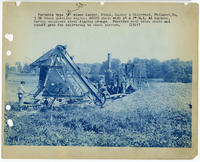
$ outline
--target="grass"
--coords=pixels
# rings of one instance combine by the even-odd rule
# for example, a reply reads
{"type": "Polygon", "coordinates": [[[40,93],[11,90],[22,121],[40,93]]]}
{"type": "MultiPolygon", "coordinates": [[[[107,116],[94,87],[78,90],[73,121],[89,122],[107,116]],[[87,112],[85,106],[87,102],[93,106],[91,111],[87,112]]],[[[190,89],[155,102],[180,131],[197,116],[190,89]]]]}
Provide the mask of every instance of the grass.
{"type": "Polygon", "coordinates": [[[86,108],[72,107],[65,107],[43,112],[38,111],[28,114],[29,110],[22,110],[27,112],[20,115],[18,111],[13,111],[5,114],[5,119],[12,118],[14,123],[12,129],[5,125],[5,144],[10,145],[40,145],[81,146],[123,146],[146,147],[191,147],[191,111],[178,111],[174,109],[158,112],[152,112],[147,108],[139,108],[132,111],[121,111],[117,112],[107,111],[103,111],[90,107],[86,108]],[[52,115],[52,121],[51,118],[51,113],[52,115]]]}
{"type": "Polygon", "coordinates": [[[97,146],[120,147],[191,147],[192,108],[188,105],[191,103],[192,95],[192,84],[166,83],[152,83],[148,89],[143,89],[125,97],[114,101],[108,101],[103,109],[94,106],[72,105],[64,105],[52,107],[52,109],[48,109],[45,107],[38,108],[28,107],[19,108],[16,102],[7,101],[12,107],[10,111],[5,110],[4,118],[5,122],[4,129],[4,145],[35,145],[39,146],[43,145],[52,146],[97,146]],[[13,119],[14,127],[9,127],[6,123],[7,119],[13,119]]]}

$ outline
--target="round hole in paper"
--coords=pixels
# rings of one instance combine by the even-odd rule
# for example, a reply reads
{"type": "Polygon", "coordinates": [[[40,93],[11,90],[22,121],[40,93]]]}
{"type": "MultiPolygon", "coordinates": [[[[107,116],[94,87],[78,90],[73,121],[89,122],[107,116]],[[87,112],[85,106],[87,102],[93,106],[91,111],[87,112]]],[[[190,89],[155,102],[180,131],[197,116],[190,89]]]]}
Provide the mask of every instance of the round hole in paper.
{"type": "Polygon", "coordinates": [[[8,118],[7,123],[9,127],[13,127],[13,125],[14,125],[12,120],[10,118],[9,120],[8,118]]]}
{"type": "Polygon", "coordinates": [[[9,56],[11,55],[11,51],[9,49],[7,52],[6,50],[6,55],[9,56]]]}
{"type": "Polygon", "coordinates": [[[6,105],[6,110],[9,110],[7,111],[11,110],[11,106],[10,105],[6,105]]]}
{"type": "Polygon", "coordinates": [[[16,1],[16,6],[20,6],[21,2],[22,1],[16,1]]]}
{"type": "Polygon", "coordinates": [[[104,2],[102,1],[99,3],[102,5],[104,5],[104,2]]]}
{"type": "Polygon", "coordinates": [[[14,37],[13,34],[6,33],[5,36],[5,37],[8,41],[12,42],[14,37]]]}

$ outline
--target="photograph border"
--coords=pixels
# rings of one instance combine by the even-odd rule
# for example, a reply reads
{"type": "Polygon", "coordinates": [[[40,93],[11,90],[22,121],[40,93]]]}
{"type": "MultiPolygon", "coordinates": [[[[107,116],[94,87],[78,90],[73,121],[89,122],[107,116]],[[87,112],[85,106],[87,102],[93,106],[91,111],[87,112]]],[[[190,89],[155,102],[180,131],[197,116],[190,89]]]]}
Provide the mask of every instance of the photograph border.
{"type": "MultiPolygon", "coordinates": [[[[194,56],[192,55],[192,97],[192,107],[193,105],[192,114],[192,148],[158,148],[136,147],[83,147],[61,146],[8,146],[4,145],[4,127],[5,123],[4,118],[4,111],[5,107],[4,103],[5,99],[3,95],[5,91],[4,86],[5,88],[5,82],[4,78],[5,74],[5,55],[2,55],[2,131],[2,158],[9,158],[13,159],[18,158],[26,159],[28,158],[39,159],[37,158],[46,159],[105,159],[193,159],[197,155],[198,141],[198,27],[196,33],[195,43],[196,41],[195,47],[196,47],[194,56]]],[[[7,40],[3,39],[2,54],[6,53],[7,45],[7,40]]],[[[3,28],[3,32],[2,35],[5,35],[7,29],[3,28]]],[[[3,26],[6,19],[4,14],[3,14],[3,26]]],[[[198,4],[188,4],[191,5],[197,5],[198,8],[198,4]]],[[[3,8],[3,13],[7,12],[3,8]]],[[[174,2],[173,5],[177,5],[174,2]]]]}

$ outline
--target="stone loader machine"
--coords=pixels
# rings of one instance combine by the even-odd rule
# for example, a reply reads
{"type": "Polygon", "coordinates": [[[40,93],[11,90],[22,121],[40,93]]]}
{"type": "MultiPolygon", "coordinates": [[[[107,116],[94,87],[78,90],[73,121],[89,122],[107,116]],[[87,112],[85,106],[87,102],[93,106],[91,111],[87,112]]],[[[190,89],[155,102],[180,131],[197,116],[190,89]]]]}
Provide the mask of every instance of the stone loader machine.
{"type": "Polygon", "coordinates": [[[67,53],[66,46],[58,45],[53,49],[52,49],[39,58],[30,65],[34,70],[37,66],[40,70],[39,75],[38,89],[33,96],[36,101],[40,101],[40,103],[44,103],[45,105],[50,106],[56,101],[63,103],[72,104],[72,103],[92,102],[97,105],[102,107],[106,103],[106,99],[105,95],[98,90],[85,76],[81,74],[80,68],[76,65],[72,57],[67,53]]]}

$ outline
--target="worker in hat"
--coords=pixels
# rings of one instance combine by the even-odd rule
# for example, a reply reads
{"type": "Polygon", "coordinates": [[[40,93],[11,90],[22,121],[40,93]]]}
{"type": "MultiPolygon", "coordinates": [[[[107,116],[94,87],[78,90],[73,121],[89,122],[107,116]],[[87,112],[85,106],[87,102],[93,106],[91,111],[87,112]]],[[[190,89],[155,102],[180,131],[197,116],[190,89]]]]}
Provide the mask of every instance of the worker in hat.
{"type": "Polygon", "coordinates": [[[17,91],[18,95],[19,105],[22,106],[23,104],[23,99],[24,95],[26,92],[25,87],[24,89],[25,81],[21,81],[20,84],[20,86],[18,88],[18,93],[17,91]]]}

